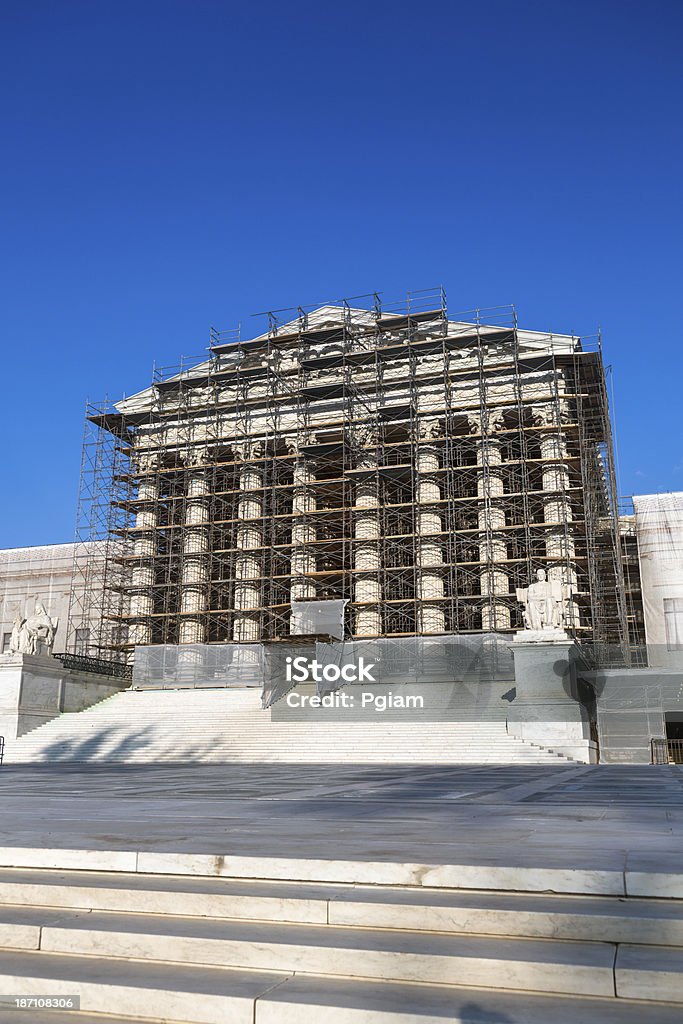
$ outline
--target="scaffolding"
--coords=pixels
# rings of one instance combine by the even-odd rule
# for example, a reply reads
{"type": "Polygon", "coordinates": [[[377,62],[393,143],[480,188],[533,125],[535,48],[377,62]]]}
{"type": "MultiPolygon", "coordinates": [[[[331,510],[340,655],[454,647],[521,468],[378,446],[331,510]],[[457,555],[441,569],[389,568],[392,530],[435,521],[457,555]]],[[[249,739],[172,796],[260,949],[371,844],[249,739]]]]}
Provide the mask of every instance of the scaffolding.
{"type": "Polygon", "coordinates": [[[635,516],[632,499],[622,499],[620,503],[619,528],[624,578],[630,663],[634,667],[647,667],[647,644],[639,559],[638,541],[635,516]]]}
{"type": "Polygon", "coordinates": [[[126,661],[138,645],[247,643],[282,640],[290,635],[291,601],[343,600],[346,638],[433,636],[482,632],[511,633],[523,626],[515,589],[527,586],[539,568],[562,585],[571,633],[586,643],[622,647],[626,636],[624,585],[618,533],[610,423],[599,337],[595,341],[520,330],[513,307],[469,311],[449,318],[442,288],[410,293],[400,304],[385,303],[378,292],[318,308],[304,307],[263,313],[263,331],[252,340],[211,330],[208,358],[155,374],[151,387],[127,400],[87,408],[78,532],[101,556],[80,561],[75,570],[83,580],[71,618],[90,621],[89,655],[126,661]]]}

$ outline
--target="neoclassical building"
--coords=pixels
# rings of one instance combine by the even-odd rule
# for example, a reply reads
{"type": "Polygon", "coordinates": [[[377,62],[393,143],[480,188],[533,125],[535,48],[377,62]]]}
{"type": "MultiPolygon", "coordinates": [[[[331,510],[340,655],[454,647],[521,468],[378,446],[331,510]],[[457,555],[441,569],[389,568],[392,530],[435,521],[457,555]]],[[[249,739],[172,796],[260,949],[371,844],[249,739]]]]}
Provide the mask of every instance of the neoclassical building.
{"type": "Polygon", "coordinates": [[[376,297],[365,308],[344,304],[269,316],[267,331],[247,340],[213,333],[208,358],[168,375],[158,374],[150,387],[112,406],[90,408],[80,512],[82,538],[100,545],[107,578],[91,599],[100,605],[80,610],[103,624],[91,647],[97,656],[123,657],[137,645],[256,642],[289,636],[293,601],[343,601],[345,636],[359,638],[513,631],[521,627],[521,608],[515,593],[544,568],[550,580],[561,583],[567,621],[577,639],[602,644],[621,643],[625,630],[624,592],[618,544],[609,415],[600,347],[571,336],[521,330],[509,308],[450,319],[438,291],[400,311],[383,309],[376,297]]]}
{"type": "MultiPolygon", "coordinates": [[[[92,637],[101,628],[98,621],[92,629],[90,622],[79,613],[85,601],[81,591],[82,581],[74,567],[76,562],[84,564],[91,559],[91,583],[95,586],[95,577],[102,574],[102,568],[99,564],[97,546],[81,548],[71,543],[0,549],[0,654],[9,653],[13,626],[34,613],[37,604],[44,604],[56,625],[53,649],[59,653],[68,649],[77,654],[86,654],[92,637]],[[68,636],[68,623],[71,618],[71,632],[68,636]]],[[[94,602],[94,609],[102,603],[102,598],[94,602]]]]}

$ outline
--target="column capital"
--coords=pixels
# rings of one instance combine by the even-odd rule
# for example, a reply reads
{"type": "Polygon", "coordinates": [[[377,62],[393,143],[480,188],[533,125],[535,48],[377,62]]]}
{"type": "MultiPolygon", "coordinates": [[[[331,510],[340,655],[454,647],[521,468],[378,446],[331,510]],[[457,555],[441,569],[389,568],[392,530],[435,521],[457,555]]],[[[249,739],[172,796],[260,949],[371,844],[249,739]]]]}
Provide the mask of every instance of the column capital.
{"type": "Polygon", "coordinates": [[[565,399],[558,402],[548,402],[541,404],[536,404],[532,406],[532,422],[534,426],[540,427],[544,426],[551,427],[559,427],[571,421],[571,415],[568,402],[565,399]]]}
{"type": "Polygon", "coordinates": [[[377,444],[379,440],[379,431],[376,425],[372,424],[364,424],[353,429],[351,436],[354,445],[360,448],[370,445],[377,444]]]}
{"type": "Polygon", "coordinates": [[[423,418],[421,417],[418,422],[417,434],[419,439],[424,440],[437,439],[444,436],[444,431],[443,426],[440,420],[436,418],[423,418]]]}
{"type": "Polygon", "coordinates": [[[208,448],[205,446],[193,446],[188,448],[183,452],[182,459],[185,467],[189,469],[203,469],[210,459],[208,448]]]}
{"type": "Polygon", "coordinates": [[[466,413],[469,429],[471,434],[492,434],[504,429],[504,410],[500,409],[495,409],[491,410],[485,409],[483,413],[479,411],[466,413]]]}
{"type": "Polygon", "coordinates": [[[236,442],[232,446],[236,456],[243,462],[248,462],[254,460],[260,459],[265,455],[266,451],[265,441],[259,441],[249,442],[236,442]]]}
{"type": "Polygon", "coordinates": [[[135,457],[137,468],[137,472],[141,474],[149,474],[157,471],[160,465],[160,459],[158,453],[141,451],[138,452],[135,457]]]}

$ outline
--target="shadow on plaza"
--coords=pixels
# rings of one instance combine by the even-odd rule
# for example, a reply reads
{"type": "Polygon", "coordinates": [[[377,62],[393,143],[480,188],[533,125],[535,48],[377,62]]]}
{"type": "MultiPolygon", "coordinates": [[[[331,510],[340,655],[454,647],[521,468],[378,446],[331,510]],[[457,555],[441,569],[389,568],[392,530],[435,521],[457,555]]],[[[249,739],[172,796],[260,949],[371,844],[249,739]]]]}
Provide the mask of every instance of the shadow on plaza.
{"type": "Polygon", "coordinates": [[[477,1003],[470,1001],[457,1008],[458,1012],[459,1020],[466,1024],[515,1024],[515,1018],[509,1016],[509,1015],[498,1010],[488,1010],[477,1003]]]}

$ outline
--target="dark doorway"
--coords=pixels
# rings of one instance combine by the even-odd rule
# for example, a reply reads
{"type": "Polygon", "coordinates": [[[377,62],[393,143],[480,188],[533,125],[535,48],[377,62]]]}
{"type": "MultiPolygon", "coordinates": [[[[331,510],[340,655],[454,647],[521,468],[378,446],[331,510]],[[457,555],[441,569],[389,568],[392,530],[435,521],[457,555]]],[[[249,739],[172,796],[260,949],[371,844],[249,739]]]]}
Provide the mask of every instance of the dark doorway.
{"type": "Polygon", "coordinates": [[[666,734],[669,757],[669,761],[679,764],[683,764],[683,713],[679,712],[670,712],[665,714],[665,722],[666,734]]]}

